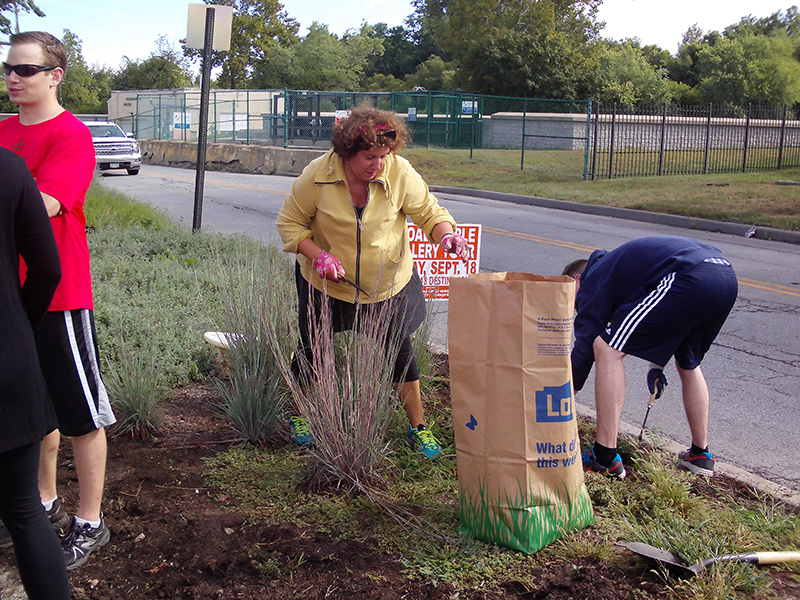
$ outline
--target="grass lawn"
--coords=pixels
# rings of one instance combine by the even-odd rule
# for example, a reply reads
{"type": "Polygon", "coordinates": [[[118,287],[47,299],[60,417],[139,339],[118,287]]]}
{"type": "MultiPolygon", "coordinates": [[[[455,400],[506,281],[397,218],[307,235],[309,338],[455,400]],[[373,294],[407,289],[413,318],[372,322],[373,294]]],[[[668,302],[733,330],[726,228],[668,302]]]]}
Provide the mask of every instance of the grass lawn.
{"type": "Polygon", "coordinates": [[[479,189],[657,212],[800,231],[800,185],[778,185],[777,181],[800,181],[800,169],[773,171],[700,175],[672,175],[657,177],[636,177],[594,181],[583,181],[584,153],[575,151],[528,151],[525,155],[525,168],[520,170],[520,152],[511,150],[475,150],[471,159],[469,150],[451,150],[414,148],[402,152],[430,185],[449,186],[479,189]]]}

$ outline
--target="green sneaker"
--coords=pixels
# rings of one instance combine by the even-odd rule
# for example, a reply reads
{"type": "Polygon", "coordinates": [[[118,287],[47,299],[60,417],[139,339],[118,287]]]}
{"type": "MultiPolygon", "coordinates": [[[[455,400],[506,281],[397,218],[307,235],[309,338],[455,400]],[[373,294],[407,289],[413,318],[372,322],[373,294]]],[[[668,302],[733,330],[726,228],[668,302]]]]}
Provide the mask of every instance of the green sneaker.
{"type": "Polygon", "coordinates": [[[314,437],[311,433],[307,422],[305,418],[300,416],[292,415],[289,420],[290,430],[290,440],[297,445],[303,447],[311,447],[315,446],[316,441],[314,437]]]}
{"type": "Polygon", "coordinates": [[[442,454],[442,449],[440,444],[432,432],[423,425],[413,428],[409,425],[407,436],[410,443],[413,447],[417,448],[422,455],[431,460],[437,460],[442,454]]]}

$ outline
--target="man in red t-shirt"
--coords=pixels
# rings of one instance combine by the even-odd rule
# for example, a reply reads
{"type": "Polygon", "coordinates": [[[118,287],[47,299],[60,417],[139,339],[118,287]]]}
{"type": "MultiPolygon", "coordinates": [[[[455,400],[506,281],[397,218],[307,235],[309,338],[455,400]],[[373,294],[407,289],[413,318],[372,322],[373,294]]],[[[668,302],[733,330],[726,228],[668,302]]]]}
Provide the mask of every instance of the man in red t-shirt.
{"type": "Polygon", "coordinates": [[[89,129],[59,104],[59,92],[68,61],[64,47],[58,39],[44,31],[12,34],[7,58],[3,68],[10,101],[19,106],[19,115],[0,122],[0,144],[22,156],[36,181],[50,217],[60,256],[62,279],[46,316],[35,332],[39,360],[58,419],[59,428],[42,441],[39,476],[40,494],[47,513],[55,526],[65,526],[70,520],[57,495],[56,476],[59,431],[72,440],[81,501],[76,516],[62,543],[68,570],[84,564],[94,549],[108,542],[111,536],[100,511],[107,456],[105,427],[112,425],[115,419],[99,370],[99,355],[95,342],[90,266],[83,205],[94,172],[95,156],[89,129]]]}

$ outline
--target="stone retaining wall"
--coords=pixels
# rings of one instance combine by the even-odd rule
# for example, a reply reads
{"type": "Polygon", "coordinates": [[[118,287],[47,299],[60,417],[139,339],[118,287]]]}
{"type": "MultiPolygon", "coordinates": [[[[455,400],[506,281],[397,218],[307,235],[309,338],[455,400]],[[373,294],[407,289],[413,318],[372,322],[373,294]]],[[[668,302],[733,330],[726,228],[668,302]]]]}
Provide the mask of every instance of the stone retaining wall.
{"type": "MultiPolygon", "coordinates": [[[[327,150],[319,149],[302,149],[252,145],[207,143],[206,160],[207,168],[228,171],[265,174],[299,175],[308,164],[327,150]]],[[[197,153],[197,142],[190,142],[159,140],[140,140],[143,163],[167,166],[179,166],[196,165],[197,153]]]]}

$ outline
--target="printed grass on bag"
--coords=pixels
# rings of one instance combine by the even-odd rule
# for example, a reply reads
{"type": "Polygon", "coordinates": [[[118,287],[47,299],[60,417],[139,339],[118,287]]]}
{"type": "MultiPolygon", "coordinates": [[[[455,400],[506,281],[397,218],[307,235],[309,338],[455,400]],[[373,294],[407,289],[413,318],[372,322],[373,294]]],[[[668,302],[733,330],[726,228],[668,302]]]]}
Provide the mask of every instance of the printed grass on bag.
{"type": "Polygon", "coordinates": [[[531,554],[559,539],[568,532],[584,528],[593,522],[592,506],[585,494],[571,495],[569,486],[564,485],[559,497],[554,494],[553,489],[542,486],[537,490],[531,489],[525,490],[519,481],[517,493],[513,496],[505,489],[496,488],[496,496],[492,497],[487,488],[485,480],[480,480],[478,495],[472,495],[468,488],[460,493],[460,514],[462,531],[478,539],[531,554]]]}

